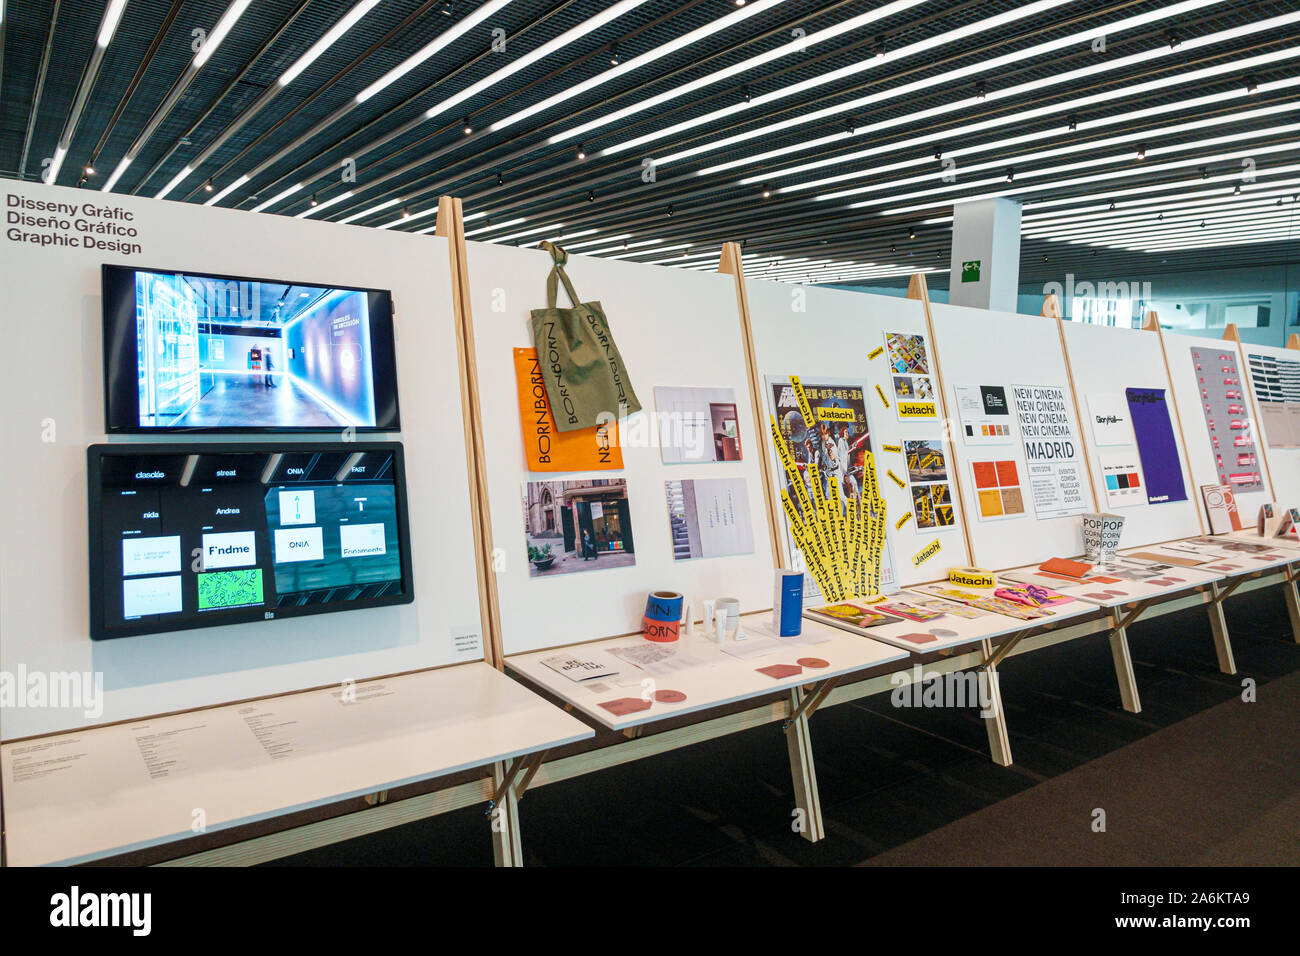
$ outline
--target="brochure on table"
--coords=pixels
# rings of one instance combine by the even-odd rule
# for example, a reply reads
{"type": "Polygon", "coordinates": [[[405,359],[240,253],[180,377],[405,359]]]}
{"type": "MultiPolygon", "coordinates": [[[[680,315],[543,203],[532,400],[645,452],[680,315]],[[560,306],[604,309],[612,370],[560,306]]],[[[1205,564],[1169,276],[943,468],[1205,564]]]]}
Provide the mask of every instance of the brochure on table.
{"type": "Polygon", "coordinates": [[[961,479],[962,500],[973,550],[970,561],[945,561],[944,565],[973,565],[998,569],[1082,554],[1081,514],[1098,511],[1088,476],[1086,456],[1057,323],[1054,319],[933,304],[934,343],[954,424],[951,454],[961,479]]]}
{"type": "MultiPolygon", "coordinates": [[[[937,405],[937,392],[925,399],[917,396],[917,386],[910,385],[908,418],[899,420],[894,377],[916,378],[923,367],[930,388],[937,388],[938,375],[920,301],[750,279],[746,284],[758,370],[765,382],[797,375],[805,385],[824,381],[858,383],[866,386],[865,406],[879,489],[887,505],[887,555],[891,557],[894,587],[941,577],[949,566],[970,564],[961,529],[963,503],[956,494],[949,445],[943,438],[942,416],[930,417],[924,407],[937,405]],[[895,375],[887,338],[892,338],[898,359],[914,371],[895,375]],[[909,471],[909,446],[916,468],[909,471]]],[[[769,464],[780,488],[784,471],[769,452],[769,464]]]]}
{"type": "Polygon", "coordinates": [[[773,562],[760,465],[767,437],[756,435],[733,279],[729,277],[572,255],[566,270],[583,301],[600,301],[644,409],[618,425],[623,467],[582,472],[532,473],[527,470],[512,350],[533,345],[529,311],[544,305],[551,256],[542,250],[469,242],[468,265],[492,540],[498,556],[497,578],[503,643],[507,655],[641,631],[648,593],[663,590],[684,594],[700,618],[704,598],[736,597],[743,612],[771,609],[773,562]],[[679,444],[666,456],[660,444],[665,436],[679,444]]]}
{"type": "Polygon", "coordinates": [[[11,316],[40,316],[40,321],[13,321],[7,331],[8,348],[29,359],[15,363],[0,385],[5,411],[0,429],[5,445],[25,466],[3,472],[0,538],[7,542],[0,560],[0,667],[5,673],[103,675],[102,707],[6,706],[3,733],[8,739],[482,658],[483,654],[451,291],[448,245],[443,239],[114,194],[107,198],[86,191],[6,181],[6,203],[61,203],[67,217],[98,221],[111,214],[135,231],[130,238],[107,245],[36,244],[5,238],[0,273],[11,316]],[[101,266],[106,263],[237,276],[273,277],[318,286],[392,290],[403,433],[374,436],[404,441],[415,598],[407,605],[92,642],[88,632],[86,447],[105,440],[101,334],[101,266]],[[40,547],[9,546],[25,540],[40,547]]]}

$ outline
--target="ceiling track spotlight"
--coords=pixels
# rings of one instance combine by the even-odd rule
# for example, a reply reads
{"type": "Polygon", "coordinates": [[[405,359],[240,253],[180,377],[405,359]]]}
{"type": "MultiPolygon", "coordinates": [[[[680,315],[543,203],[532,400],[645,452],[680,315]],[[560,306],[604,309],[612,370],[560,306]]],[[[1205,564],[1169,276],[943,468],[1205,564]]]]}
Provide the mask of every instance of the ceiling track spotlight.
{"type": "Polygon", "coordinates": [[[595,195],[594,190],[589,190],[586,197],[588,202],[595,202],[595,195]]]}
{"type": "Polygon", "coordinates": [[[985,80],[978,80],[975,86],[975,95],[977,100],[984,100],[987,92],[987,86],[985,80]]]}
{"type": "Polygon", "coordinates": [[[667,207],[666,212],[667,216],[671,218],[674,214],[674,207],[670,203],[667,207]]]}
{"type": "Polygon", "coordinates": [[[908,239],[911,240],[916,238],[916,233],[914,227],[908,227],[908,239]]]}
{"type": "Polygon", "coordinates": [[[765,184],[762,189],[762,198],[766,199],[770,198],[772,194],[771,191],[770,186],[765,184]]]}
{"type": "Polygon", "coordinates": [[[463,134],[468,136],[473,132],[473,128],[468,117],[464,117],[462,120],[462,130],[463,134]]]}
{"type": "Polygon", "coordinates": [[[587,157],[584,146],[580,144],[578,147],[577,153],[576,155],[578,160],[585,160],[587,157]]]}
{"type": "Polygon", "coordinates": [[[1248,75],[1245,79],[1245,89],[1248,94],[1255,94],[1258,88],[1256,79],[1252,76],[1248,75]]]}
{"type": "Polygon", "coordinates": [[[747,84],[742,86],[741,90],[743,99],[746,104],[749,104],[751,101],[751,95],[750,90],[747,84]]]}
{"type": "Polygon", "coordinates": [[[1166,40],[1171,50],[1177,48],[1181,43],[1181,39],[1176,31],[1171,30],[1166,35],[1166,40]]]}
{"type": "Polygon", "coordinates": [[[502,187],[504,184],[504,178],[502,173],[498,172],[496,177],[497,185],[502,187]]]}
{"type": "Polygon", "coordinates": [[[1147,151],[1145,142],[1137,147],[1137,158],[1140,162],[1145,160],[1147,151]]]}
{"type": "Polygon", "coordinates": [[[84,175],[88,176],[92,176],[96,175],[96,171],[93,165],[87,165],[84,169],[84,175]]]}
{"type": "Polygon", "coordinates": [[[204,184],[203,188],[205,192],[211,192],[215,189],[210,178],[204,184]]]}
{"type": "Polygon", "coordinates": [[[1078,127],[1078,122],[1077,117],[1073,114],[1068,115],[1068,131],[1076,131],[1078,127]]]}
{"type": "Polygon", "coordinates": [[[1109,205],[1109,211],[1115,211],[1118,205],[1112,200],[1109,205]]]}
{"type": "Polygon", "coordinates": [[[618,66],[620,63],[620,57],[618,51],[617,43],[611,42],[608,47],[609,59],[610,66],[618,66]]]}
{"type": "Polygon", "coordinates": [[[941,162],[943,157],[943,149],[941,145],[935,148],[934,153],[934,159],[941,162]]]}
{"type": "Polygon", "coordinates": [[[1007,183],[1012,183],[1014,180],[1014,167],[1009,167],[1006,171],[1005,178],[1007,183]]]}
{"type": "Polygon", "coordinates": [[[877,35],[875,38],[875,56],[879,58],[884,56],[887,48],[886,39],[885,35],[877,35]]]}

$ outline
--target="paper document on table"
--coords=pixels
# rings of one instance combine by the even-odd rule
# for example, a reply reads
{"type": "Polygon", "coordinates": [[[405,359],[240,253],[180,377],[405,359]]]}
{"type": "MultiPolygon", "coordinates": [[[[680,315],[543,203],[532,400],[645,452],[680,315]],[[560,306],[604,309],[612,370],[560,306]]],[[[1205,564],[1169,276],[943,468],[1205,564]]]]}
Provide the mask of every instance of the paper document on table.
{"type": "Polygon", "coordinates": [[[733,641],[729,640],[722,644],[719,649],[730,656],[743,660],[749,660],[785,649],[783,643],[775,638],[752,633],[748,633],[747,639],[743,641],[733,641]]]}
{"type": "Polygon", "coordinates": [[[645,643],[608,648],[608,652],[618,658],[655,676],[663,676],[676,673],[698,665],[700,661],[678,647],[645,642],[645,643]]]}

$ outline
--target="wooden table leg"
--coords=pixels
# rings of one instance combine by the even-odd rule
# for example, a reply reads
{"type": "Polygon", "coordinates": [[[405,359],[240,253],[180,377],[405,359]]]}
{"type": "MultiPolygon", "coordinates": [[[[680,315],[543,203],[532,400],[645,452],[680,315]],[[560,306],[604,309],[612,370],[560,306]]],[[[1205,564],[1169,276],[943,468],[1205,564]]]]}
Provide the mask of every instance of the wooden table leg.
{"type": "MultiPolygon", "coordinates": [[[[822,818],[807,713],[800,713],[785,730],[789,755],[797,810],[801,819],[801,836],[810,842],[819,842],[824,836],[824,827],[822,818]]],[[[806,694],[801,687],[797,687],[790,690],[790,703],[791,713],[798,711],[806,694]]]]}
{"type": "Polygon", "coordinates": [[[1131,713],[1140,713],[1141,705],[1132,665],[1131,657],[1126,634],[1126,627],[1120,616],[1120,609],[1112,609],[1111,614],[1113,626],[1109,640],[1118,683],[1124,709],[1131,713]]]}
{"type": "Polygon", "coordinates": [[[993,658],[992,642],[984,639],[981,643],[982,654],[986,663],[978,673],[982,690],[989,705],[981,714],[988,736],[992,761],[1003,767],[1012,765],[1012,757],[1009,741],[1009,732],[1000,689],[1000,676],[993,658]]]}

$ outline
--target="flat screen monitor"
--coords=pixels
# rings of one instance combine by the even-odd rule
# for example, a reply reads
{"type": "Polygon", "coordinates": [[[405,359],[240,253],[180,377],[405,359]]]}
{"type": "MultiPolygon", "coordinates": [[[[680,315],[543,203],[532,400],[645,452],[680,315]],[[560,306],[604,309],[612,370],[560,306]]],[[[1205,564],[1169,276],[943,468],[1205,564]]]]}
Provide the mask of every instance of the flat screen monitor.
{"type": "Polygon", "coordinates": [[[404,603],[413,598],[402,444],[394,442],[286,444],[97,444],[88,448],[90,637],[101,639],[404,603]]]}
{"type": "Polygon", "coordinates": [[[103,270],[103,323],[106,426],[108,433],[227,432],[396,431],[400,429],[395,364],[392,297],[387,291],[304,284],[296,282],[104,265],[103,270]]]}

